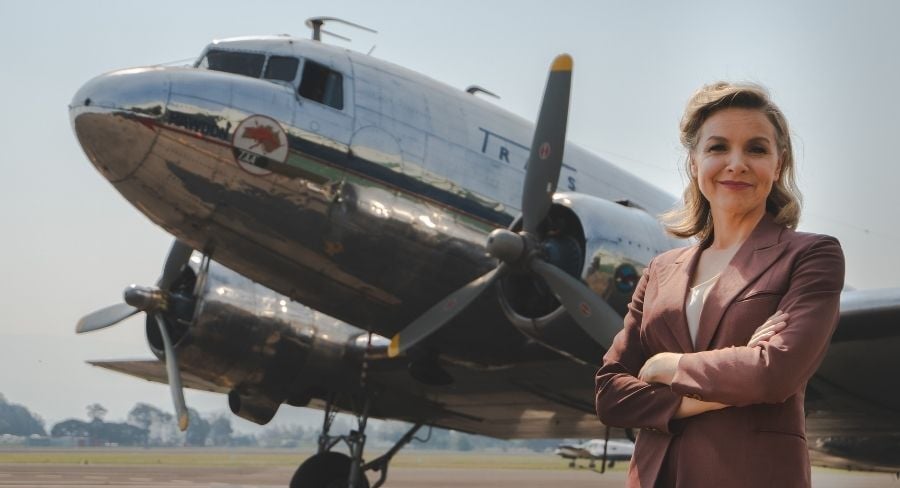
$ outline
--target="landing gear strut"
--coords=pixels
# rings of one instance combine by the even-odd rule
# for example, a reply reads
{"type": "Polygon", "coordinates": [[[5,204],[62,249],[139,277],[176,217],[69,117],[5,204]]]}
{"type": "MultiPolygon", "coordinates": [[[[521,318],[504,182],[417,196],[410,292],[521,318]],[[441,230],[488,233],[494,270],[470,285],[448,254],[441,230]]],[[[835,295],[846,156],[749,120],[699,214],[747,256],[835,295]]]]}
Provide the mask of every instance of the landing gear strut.
{"type": "Polygon", "coordinates": [[[371,462],[365,463],[363,459],[363,452],[366,440],[365,431],[371,399],[366,399],[362,412],[357,418],[358,428],[345,435],[334,436],[329,433],[337,413],[332,397],[326,404],[322,432],[319,437],[317,453],[302,463],[291,479],[290,488],[369,488],[369,482],[365,475],[368,470],[379,472],[379,478],[371,488],[378,488],[386,481],[389,462],[397,452],[414,439],[417,431],[422,427],[422,423],[417,423],[399,439],[391,449],[371,462]],[[338,442],[345,442],[351,455],[330,451],[338,442]]]}
{"type": "MultiPolygon", "coordinates": [[[[607,424],[605,427],[605,435],[604,446],[601,465],[601,474],[605,472],[607,465],[607,452],[610,434],[610,428],[607,424]]],[[[594,466],[593,459],[591,463],[591,468],[595,467],[594,466]]],[[[612,467],[612,465],[609,466],[612,467]]]]}

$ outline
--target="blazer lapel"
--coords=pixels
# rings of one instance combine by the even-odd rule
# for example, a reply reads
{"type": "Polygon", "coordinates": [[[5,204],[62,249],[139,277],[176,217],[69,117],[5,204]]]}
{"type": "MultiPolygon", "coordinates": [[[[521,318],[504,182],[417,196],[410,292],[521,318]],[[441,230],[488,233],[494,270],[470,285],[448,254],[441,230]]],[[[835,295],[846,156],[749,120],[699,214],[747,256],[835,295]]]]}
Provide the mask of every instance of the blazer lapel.
{"type": "Polygon", "coordinates": [[[719,326],[725,311],[741,292],[771,266],[780,256],[786,247],[786,243],[778,243],[780,235],[784,228],[774,222],[773,217],[766,213],[726,267],[709,293],[702,309],[696,341],[695,351],[707,350],[719,326]]]}
{"type": "Polygon", "coordinates": [[[682,352],[687,353],[694,351],[687,323],[685,311],[685,305],[690,282],[696,268],[699,256],[699,244],[692,245],[672,263],[668,265],[665,275],[660,279],[659,289],[672,291],[659,293],[658,296],[662,299],[674,301],[663,304],[664,310],[671,311],[662,315],[671,333],[678,344],[682,352]]]}

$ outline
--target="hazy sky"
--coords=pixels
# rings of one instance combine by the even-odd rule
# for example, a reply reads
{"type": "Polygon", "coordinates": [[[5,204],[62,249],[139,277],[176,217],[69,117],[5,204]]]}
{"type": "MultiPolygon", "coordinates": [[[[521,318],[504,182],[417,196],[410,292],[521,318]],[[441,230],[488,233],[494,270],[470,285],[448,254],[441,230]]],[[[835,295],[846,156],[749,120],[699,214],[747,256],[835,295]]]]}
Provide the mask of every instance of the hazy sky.
{"type": "MultiPolygon", "coordinates": [[[[374,56],[422,72],[460,89],[476,83],[502,96],[497,105],[533,120],[551,59],[560,51],[573,54],[575,64],[569,139],[677,195],[682,189],[677,124],[687,97],[702,84],[721,79],[755,81],[768,86],[792,123],[805,206],[801,229],[837,235],[847,255],[848,283],[860,288],[900,287],[900,255],[889,250],[900,242],[897,152],[890,144],[900,139],[899,2],[574,1],[570,2],[478,1],[433,2],[409,1],[221,1],[164,1],[0,2],[1,113],[0,134],[4,154],[0,161],[0,272],[0,390],[10,401],[24,404],[52,423],[67,417],[84,417],[84,406],[97,401],[109,408],[109,420],[121,420],[136,402],[143,401],[171,410],[167,387],[87,366],[87,359],[151,357],[144,338],[143,315],[101,332],[75,337],[73,324],[86,312],[120,301],[123,288],[131,282],[150,284],[156,281],[171,238],[128,204],[88,162],[72,133],[66,107],[75,91],[91,77],[112,69],[195,58],[211,39],[242,35],[288,33],[307,38],[304,19],[316,15],[338,16],[379,30],[377,36],[334,26],[355,42],[330,41],[365,53],[375,44],[374,56]]],[[[187,403],[203,412],[227,409],[225,396],[188,392],[187,403]]]]}

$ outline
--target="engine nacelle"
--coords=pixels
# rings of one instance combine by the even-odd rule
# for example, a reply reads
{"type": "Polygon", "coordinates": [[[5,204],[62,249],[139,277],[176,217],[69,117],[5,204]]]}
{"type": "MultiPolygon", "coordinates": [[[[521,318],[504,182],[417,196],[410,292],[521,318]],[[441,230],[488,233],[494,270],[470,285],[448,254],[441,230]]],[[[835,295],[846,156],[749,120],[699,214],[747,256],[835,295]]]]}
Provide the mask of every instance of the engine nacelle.
{"type": "MultiPolygon", "coordinates": [[[[387,349],[387,340],[379,336],[374,337],[373,344],[358,344],[358,338],[364,331],[313,310],[248,279],[217,263],[211,262],[208,274],[197,297],[193,297],[197,273],[195,262],[186,267],[171,288],[168,306],[164,313],[167,329],[174,345],[181,371],[217,388],[205,387],[214,391],[229,392],[229,405],[234,413],[248,420],[261,424],[268,423],[283,401],[293,405],[305,405],[310,399],[327,391],[353,392],[359,388],[359,372],[363,350],[372,355],[387,349]]],[[[148,342],[154,354],[162,360],[164,351],[157,322],[150,317],[146,327],[148,342]]]]}
{"type": "MultiPolygon", "coordinates": [[[[667,235],[659,222],[645,211],[626,202],[618,203],[582,194],[559,193],[555,195],[552,207],[540,230],[544,254],[551,263],[580,278],[621,316],[625,315],[636,285],[647,264],[657,254],[683,244],[667,235]]],[[[584,332],[579,329],[542,281],[530,274],[511,274],[500,280],[500,299],[502,308],[511,322],[528,336],[560,352],[573,353],[589,361],[596,361],[595,347],[584,347],[584,332]]]]}

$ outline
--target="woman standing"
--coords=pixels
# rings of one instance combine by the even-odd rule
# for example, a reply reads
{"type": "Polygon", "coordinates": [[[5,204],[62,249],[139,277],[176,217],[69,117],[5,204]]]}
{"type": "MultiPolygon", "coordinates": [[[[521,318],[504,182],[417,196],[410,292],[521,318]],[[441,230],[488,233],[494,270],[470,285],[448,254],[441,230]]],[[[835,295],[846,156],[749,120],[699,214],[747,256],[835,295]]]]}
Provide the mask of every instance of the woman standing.
{"type": "Polygon", "coordinates": [[[596,408],[601,421],[610,426],[640,428],[628,476],[628,487],[801,487],[810,485],[810,468],[805,437],[804,388],[822,359],[839,318],[839,300],[844,278],[844,259],[839,243],[833,237],[794,231],[800,214],[800,195],[794,183],[794,162],[789,130],[784,116],[760,86],[719,83],[703,87],[690,99],[681,123],[681,140],[688,153],[686,164],[690,180],[681,209],[666,215],[672,235],[697,238],[698,244],[666,252],[651,260],[637,287],[624,322],[596,377],[596,408]]]}

